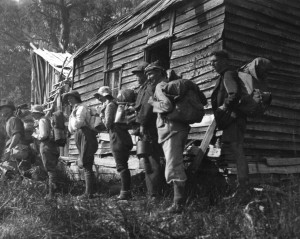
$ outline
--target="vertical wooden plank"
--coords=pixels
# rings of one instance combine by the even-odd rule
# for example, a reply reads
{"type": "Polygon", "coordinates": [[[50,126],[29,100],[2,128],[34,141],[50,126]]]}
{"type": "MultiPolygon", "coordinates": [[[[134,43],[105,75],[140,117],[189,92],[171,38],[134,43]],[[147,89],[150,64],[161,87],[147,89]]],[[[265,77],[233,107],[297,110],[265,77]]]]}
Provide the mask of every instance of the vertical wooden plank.
{"type": "Polygon", "coordinates": [[[170,37],[169,42],[169,56],[171,59],[172,51],[172,38],[174,33],[174,29],[176,17],[176,10],[174,10],[176,9],[172,10],[170,14],[171,14],[170,18],[170,22],[169,37],[170,37]]]}
{"type": "Polygon", "coordinates": [[[104,85],[107,84],[107,67],[108,51],[108,47],[107,44],[104,48],[103,64],[104,80],[104,85]]]}
{"type": "Polygon", "coordinates": [[[122,64],[122,66],[119,73],[120,74],[119,78],[119,82],[118,89],[120,90],[122,85],[122,81],[123,67],[124,67],[122,64]]]}
{"type": "Polygon", "coordinates": [[[176,11],[175,9],[171,11],[170,16],[170,25],[169,32],[169,36],[172,37],[174,33],[174,29],[176,16],[176,11]]]}

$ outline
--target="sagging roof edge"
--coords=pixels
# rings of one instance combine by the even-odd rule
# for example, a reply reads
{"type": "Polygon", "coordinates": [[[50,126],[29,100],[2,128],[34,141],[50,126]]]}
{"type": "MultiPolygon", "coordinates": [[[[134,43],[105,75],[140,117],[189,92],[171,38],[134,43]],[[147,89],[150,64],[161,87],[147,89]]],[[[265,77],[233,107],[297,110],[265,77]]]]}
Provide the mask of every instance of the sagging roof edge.
{"type": "Polygon", "coordinates": [[[97,48],[113,38],[119,37],[124,34],[136,29],[142,26],[147,22],[157,16],[163,12],[176,4],[183,2],[184,0],[145,0],[139,5],[135,8],[133,12],[126,15],[120,19],[110,22],[107,28],[99,33],[88,42],[75,52],[72,57],[74,60],[83,54],[89,51],[97,49],[97,48]]]}

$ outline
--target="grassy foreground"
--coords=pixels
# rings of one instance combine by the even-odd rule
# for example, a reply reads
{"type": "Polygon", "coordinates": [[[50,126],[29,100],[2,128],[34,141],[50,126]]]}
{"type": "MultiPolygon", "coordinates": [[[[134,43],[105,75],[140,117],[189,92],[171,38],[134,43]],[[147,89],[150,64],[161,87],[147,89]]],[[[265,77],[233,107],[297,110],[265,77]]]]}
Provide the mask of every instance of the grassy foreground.
{"type": "Polygon", "coordinates": [[[243,200],[234,199],[224,200],[210,200],[204,195],[192,198],[184,213],[176,215],[170,215],[164,212],[171,203],[171,195],[156,202],[150,202],[140,193],[136,192],[134,200],[127,202],[118,202],[104,193],[92,200],[81,202],[71,195],[80,185],[69,185],[69,193],[61,194],[53,201],[45,201],[44,197],[46,193],[46,183],[23,179],[15,179],[0,185],[0,238],[140,238],[262,238],[300,238],[300,183],[295,180],[290,181],[279,187],[267,185],[262,185],[247,198],[243,200]]]}

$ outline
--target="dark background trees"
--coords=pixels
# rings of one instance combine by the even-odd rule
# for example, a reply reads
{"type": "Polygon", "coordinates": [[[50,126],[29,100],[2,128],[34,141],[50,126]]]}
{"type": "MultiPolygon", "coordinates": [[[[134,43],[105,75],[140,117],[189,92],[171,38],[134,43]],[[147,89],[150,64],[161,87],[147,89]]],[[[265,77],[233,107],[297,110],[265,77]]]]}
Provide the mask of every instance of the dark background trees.
{"type": "Polygon", "coordinates": [[[29,57],[31,47],[30,44],[34,44],[37,47],[57,52],[68,52],[73,53],[96,34],[102,30],[109,21],[116,19],[129,12],[143,0],[0,0],[0,97],[12,99],[17,104],[25,102],[30,102],[30,79],[31,69],[29,57]]]}

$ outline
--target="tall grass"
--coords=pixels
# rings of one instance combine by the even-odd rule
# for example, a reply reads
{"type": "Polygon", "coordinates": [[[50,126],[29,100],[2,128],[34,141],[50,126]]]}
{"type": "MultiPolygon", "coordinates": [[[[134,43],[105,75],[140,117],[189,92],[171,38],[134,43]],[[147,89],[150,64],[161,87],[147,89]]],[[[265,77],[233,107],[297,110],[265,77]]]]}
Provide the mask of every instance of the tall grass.
{"type": "MultiPolygon", "coordinates": [[[[213,202],[204,194],[199,194],[190,201],[184,213],[174,215],[165,213],[165,209],[171,204],[171,197],[167,196],[156,202],[149,202],[141,193],[136,193],[134,200],[127,202],[118,202],[107,194],[99,192],[98,197],[92,200],[82,202],[77,200],[69,193],[59,194],[55,200],[47,201],[43,198],[47,192],[46,183],[17,178],[4,183],[0,187],[0,238],[200,238],[300,238],[300,183],[294,180],[279,187],[271,185],[260,185],[260,191],[254,191],[246,198],[242,200],[236,199],[225,200],[221,199],[213,202]]],[[[74,184],[68,187],[74,189],[74,184]]],[[[81,189],[81,185],[75,186],[81,189]]]]}

